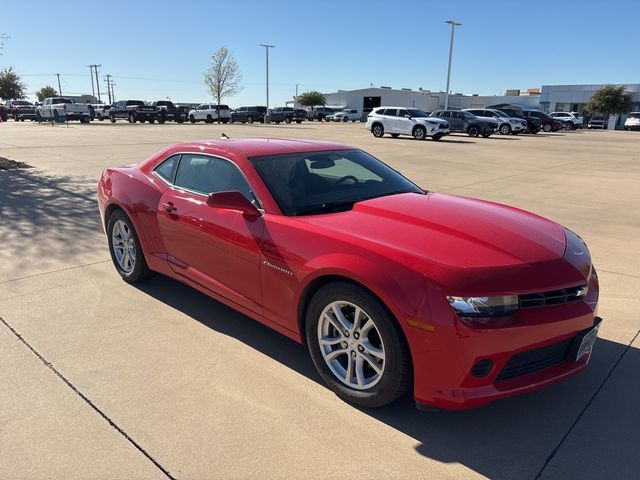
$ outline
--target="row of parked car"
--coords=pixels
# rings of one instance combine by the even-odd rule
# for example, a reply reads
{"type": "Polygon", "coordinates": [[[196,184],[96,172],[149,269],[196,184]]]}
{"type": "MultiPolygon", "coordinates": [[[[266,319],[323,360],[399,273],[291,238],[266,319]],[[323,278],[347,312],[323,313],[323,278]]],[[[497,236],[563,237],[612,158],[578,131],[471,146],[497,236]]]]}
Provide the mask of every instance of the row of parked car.
{"type": "Polygon", "coordinates": [[[489,137],[495,133],[506,135],[529,134],[536,134],[540,131],[549,132],[556,132],[561,129],[573,129],[582,127],[583,119],[575,112],[553,112],[549,114],[536,110],[527,110],[508,105],[497,105],[492,108],[453,110],[440,110],[432,112],[425,112],[419,109],[399,107],[378,107],[368,115],[366,127],[374,136],[379,137],[389,134],[394,137],[401,135],[410,135],[417,139],[424,139],[428,137],[436,141],[453,132],[465,133],[473,137],[489,137]]]}

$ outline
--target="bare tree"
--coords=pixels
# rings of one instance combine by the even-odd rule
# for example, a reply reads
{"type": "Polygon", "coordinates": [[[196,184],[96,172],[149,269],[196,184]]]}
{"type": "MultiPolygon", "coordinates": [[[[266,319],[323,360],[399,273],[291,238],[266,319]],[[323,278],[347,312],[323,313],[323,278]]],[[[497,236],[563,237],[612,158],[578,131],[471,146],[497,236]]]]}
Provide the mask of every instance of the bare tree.
{"type": "Polygon", "coordinates": [[[226,47],[220,47],[212,56],[210,68],[204,74],[204,82],[210,93],[217,100],[217,111],[218,123],[220,123],[220,104],[223,98],[235,95],[243,89],[240,84],[242,77],[239,67],[232,53],[226,47]]]}

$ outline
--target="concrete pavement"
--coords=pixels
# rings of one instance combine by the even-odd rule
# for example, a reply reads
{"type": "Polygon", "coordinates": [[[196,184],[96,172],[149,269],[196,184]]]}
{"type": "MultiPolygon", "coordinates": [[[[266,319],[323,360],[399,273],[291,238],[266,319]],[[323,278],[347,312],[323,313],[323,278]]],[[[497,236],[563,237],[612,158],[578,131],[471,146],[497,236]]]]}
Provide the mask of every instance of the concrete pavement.
{"type": "Polygon", "coordinates": [[[637,251],[640,228],[640,134],[629,132],[564,132],[544,135],[477,139],[456,135],[439,142],[373,138],[360,124],[244,125],[155,125],[103,124],[56,126],[9,122],[0,126],[0,155],[34,165],[35,169],[0,172],[0,439],[0,479],[43,478],[481,478],[636,478],[640,463],[633,446],[639,444],[638,417],[639,318],[634,307],[640,296],[640,260],[637,251]],[[218,137],[222,131],[233,137],[268,136],[314,138],[343,142],[368,150],[428,189],[491,199],[530,210],[568,225],[587,240],[601,277],[601,314],[605,319],[589,370],[559,385],[470,412],[427,414],[417,412],[408,398],[381,410],[363,411],[343,403],[322,385],[304,348],[176,281],[159,276],[136,288],[121,282],[111,265],[95,202],[95,185],[103,167],[139,161],[171,142],[218,137]]]}

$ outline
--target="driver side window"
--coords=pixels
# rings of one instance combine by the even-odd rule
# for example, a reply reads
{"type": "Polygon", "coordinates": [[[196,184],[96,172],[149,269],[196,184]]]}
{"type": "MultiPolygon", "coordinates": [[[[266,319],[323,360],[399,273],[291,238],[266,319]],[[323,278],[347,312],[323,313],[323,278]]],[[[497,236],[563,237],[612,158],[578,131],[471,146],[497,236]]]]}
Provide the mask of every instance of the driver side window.
{"type": "Polygon", "coordinates": [[[206,195],[216,192],[235,190],[239,191],[250,201],[257,205],[257,200],[245,178],[240,171],[237,166],[227,160],[215,157],[193,154],[184,154],[181,158],[175,177],[175,186],[199,194],[206,195]]]}

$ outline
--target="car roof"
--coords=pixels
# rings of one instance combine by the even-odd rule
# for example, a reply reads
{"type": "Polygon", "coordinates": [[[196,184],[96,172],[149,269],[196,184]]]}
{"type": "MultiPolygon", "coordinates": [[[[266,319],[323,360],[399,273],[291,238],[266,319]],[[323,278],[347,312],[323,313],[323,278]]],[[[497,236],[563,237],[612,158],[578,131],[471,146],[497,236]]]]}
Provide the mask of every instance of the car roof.
{"type": "Polygon", "coordinates": [[[319,151],[328,150],[342,150],[355,148],[345,145],[331,142],[312,140],[307,140],[284,138],[250,138],[243,139],[205,140],[179,143],[169,147],[173,150],[188,148],[195,148],[200,150],[204,153],[209,153],[213,154],[221,149],[224,149],[243,154],[248,157],[257,156],[319,151]]]}

